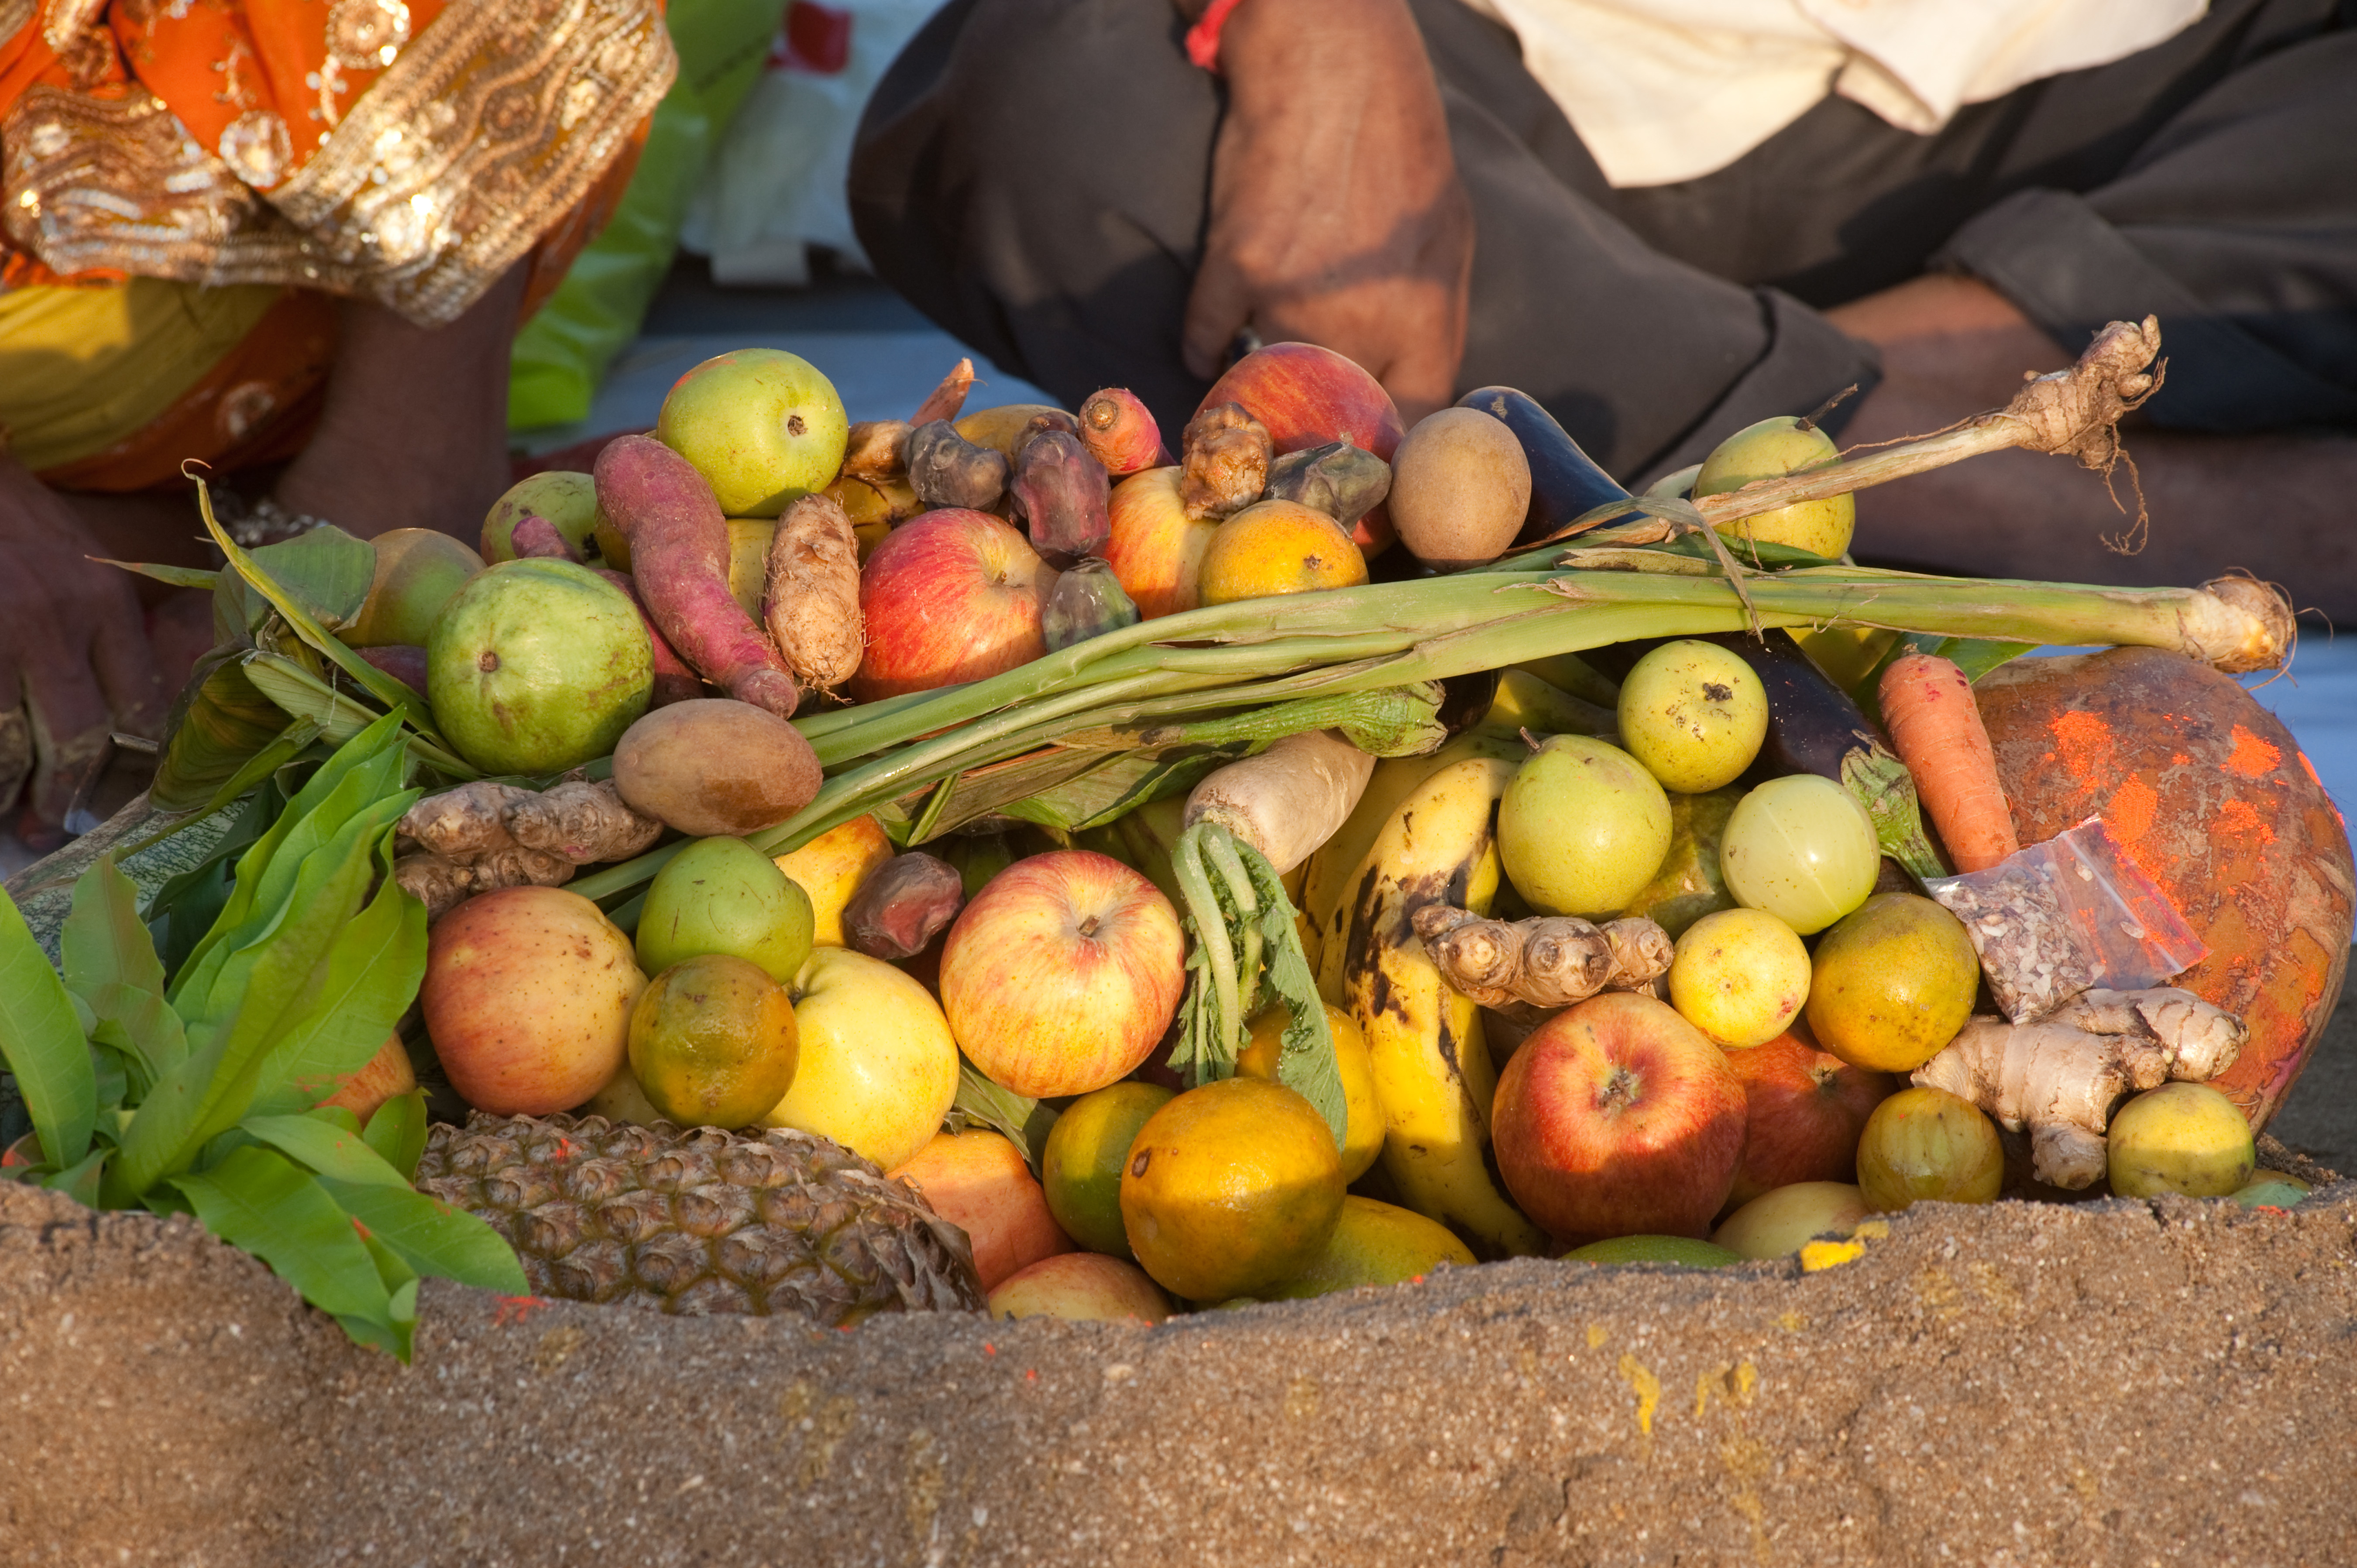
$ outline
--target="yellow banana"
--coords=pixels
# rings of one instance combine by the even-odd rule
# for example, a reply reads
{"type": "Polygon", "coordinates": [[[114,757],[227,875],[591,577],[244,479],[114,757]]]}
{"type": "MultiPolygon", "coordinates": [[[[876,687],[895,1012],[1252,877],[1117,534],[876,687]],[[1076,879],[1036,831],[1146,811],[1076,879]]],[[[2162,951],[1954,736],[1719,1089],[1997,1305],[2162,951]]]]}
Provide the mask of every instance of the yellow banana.
{"type": "Polygon", "coordinates": [[[1485,1164],[1488,1109],[1496,1085],[1475,1004],[1446,986],[1409,923],[1415,908],[1440,900],[1486,912],[1498,886],[1499,869],[1490,818],[1516,765],[1506,759],[1477,757],[1447,764],[1402,799],[1366,853],[1339,940],[1329,935],[1327,960],[1341,946],[1344,1002],[1364,1034],[1386,1128],[1383,1163],[1406,1206],[1452,1228],[1484,1256],[1533,1255],[1547,1250],[1547,1238],[1502,1195],[1485,1164]]]}

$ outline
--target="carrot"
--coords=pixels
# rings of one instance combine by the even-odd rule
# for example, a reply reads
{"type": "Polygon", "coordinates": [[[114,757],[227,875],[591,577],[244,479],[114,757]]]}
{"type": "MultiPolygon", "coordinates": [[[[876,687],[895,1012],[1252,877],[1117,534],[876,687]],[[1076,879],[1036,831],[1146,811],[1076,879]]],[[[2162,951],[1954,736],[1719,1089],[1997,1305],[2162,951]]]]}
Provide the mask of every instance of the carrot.
{"type": "Polygon", "coordinates": [[[1113,476],[1120,477],[1168,463],[1154,416],[1132,392],[1123,388],[1107,388],[1095,393],[1081,406],[1079,438],[1113,476]]]}
{"type": "Polygon", "coordinates": [[[634,582],[651,622],[690,667],[739,700],[791,718],[799,699],[793,677],[775,647],[730,592],[727,576],[730,546],[727,525],[711,487],[685,458],[652,436],[625,435],[609,444],[596,459],[595,480],[599,508],[630,542],[634,582]]]}
{"type": "Polygon", "coordinates": [[[908,422],[912,427],[937,420],[953,421],[958,418],[968,392],[975,378],[971,358],[962,358],[934,391],[929,394],[908,422]]]}
{"type": "Polygon", "coordinates": [[[1921,802],[1960,872],[1977,871],[1997,864],[2020,848],[2011,813],[1996,772],[1992,746],[1966,677],[1952,660],[1912,652],[1887,666],[1878,686],[1879,705],[1896,753],[1912,774],[1921,802]]]}

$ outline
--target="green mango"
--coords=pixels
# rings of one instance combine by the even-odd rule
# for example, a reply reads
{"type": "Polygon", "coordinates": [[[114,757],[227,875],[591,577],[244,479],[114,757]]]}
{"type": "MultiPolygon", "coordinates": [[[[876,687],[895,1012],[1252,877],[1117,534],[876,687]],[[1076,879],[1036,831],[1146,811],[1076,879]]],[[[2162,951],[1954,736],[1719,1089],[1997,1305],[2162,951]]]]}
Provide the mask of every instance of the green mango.
{"type": "Polygon", "coordinates": [[[1674,940],[1703,916],[1737,906],[1727,888],[1719,868],[1719,843],[1736,804],[1747,791],[1738,785],[1702,794],[1669,793],[1672,819],[1671,848],[1655,876],[1620,913],[1625,917],[1650,917],[1674,940]]]}
{"type": "Polygon", "coordinates": [[[739,839],[717,836],[692,842],[659,871],[649,887],[635,939],[640,967],[653,976],[691,957],[723,953],[753,962],[781,985],[790,985],[813,950],[813,909],[806,892],[777,867],[774,862],[739,839]]]}

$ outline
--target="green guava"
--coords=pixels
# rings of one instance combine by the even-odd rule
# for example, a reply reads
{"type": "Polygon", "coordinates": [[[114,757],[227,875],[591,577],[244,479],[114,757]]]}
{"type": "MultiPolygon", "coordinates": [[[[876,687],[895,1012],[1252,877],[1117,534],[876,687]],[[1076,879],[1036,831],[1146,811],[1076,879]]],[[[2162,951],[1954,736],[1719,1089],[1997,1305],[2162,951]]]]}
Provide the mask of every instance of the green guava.
{"type": "Polygon", "coordinates": [[[490,774],[554,774],[611,752],[619,736],[649,706],[654,671],[645,624],[627,596],[583,565],[550,559],[523,559],[494,564],[467,582],[435,622],[428,642],[428,701],[440,730],[469,764],[490,774]]]}
{"type": "Polygon", "coordinates": [[[739,957],[758,965],[780,984],[790,983],[809,956],[813,945],[813,912],[808,895],[768,857],[736,837],[714,837],[690,843],[658,872],[648,890],[634,938],[640,967],[651,976],[690,957],[716,953],[739,957]]]}

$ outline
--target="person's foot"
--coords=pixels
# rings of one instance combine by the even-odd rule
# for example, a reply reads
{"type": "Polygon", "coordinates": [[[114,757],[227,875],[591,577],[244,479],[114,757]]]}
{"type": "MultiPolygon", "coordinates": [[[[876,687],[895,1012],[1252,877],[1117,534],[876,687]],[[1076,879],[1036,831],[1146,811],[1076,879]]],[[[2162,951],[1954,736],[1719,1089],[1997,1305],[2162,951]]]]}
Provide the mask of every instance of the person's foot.
{"type": "MultiPolygon", "coordinates": [[[[1860,493],[1855,552],[1864,561],[1993,576],[2127,585],[2192,585],[2238,569],[2286,587],[2298,608],[2319,610],[2337,624],[2357,624],[2357,540],[2346,524],[2347,497],[2357,492],[2357,438],[2330,435],[2199,435],[2130,425],[2124,434],[2128,461],[2105,478],[2062,459],[2017,451],[1981,456],[1860,493]],[[2149,527],[2138,527],[2139,487],[2149,527]]],[[[2026,373],[2061,368],[2072,359],[1986,286],[1968,279],[1927,277],[1827,314],[1835,324],[1880,346],[1886,375],[1843,432],[1845,450],[1928,434],[2007,402],[2026,373]]]]}

